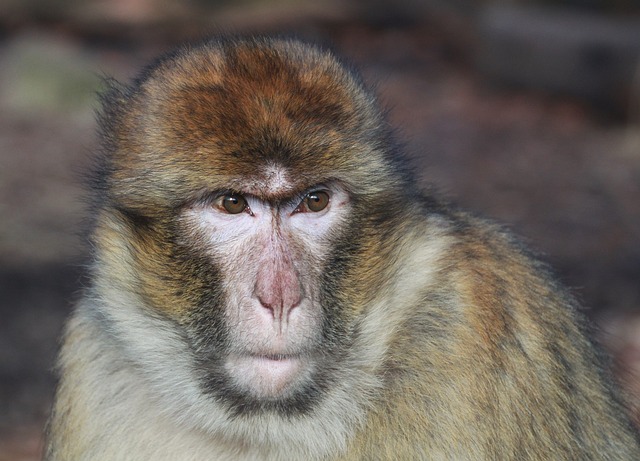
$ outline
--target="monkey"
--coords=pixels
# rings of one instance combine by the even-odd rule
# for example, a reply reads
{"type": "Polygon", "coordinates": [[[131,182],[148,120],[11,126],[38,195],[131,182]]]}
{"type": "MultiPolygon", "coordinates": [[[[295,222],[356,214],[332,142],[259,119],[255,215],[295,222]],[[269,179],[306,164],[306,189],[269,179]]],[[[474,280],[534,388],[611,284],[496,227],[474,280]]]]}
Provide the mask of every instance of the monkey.
{"type": "Polygon", "coordinates": [[[640,460],[638,436],[625,412],[624,400],[608,375],[606,361],[588,337],[586,320],[577,301],[538,257],[502,226],[461,209],[421,187],[372,90],[350,66],[322,47],[287,38],[233,37],[182,46],[151,64],[130,84],[111,82],[98,112],[100,148],[92,186],[95,199],[90,280],[66,326],[58,363],[59,383],[47,430],[46,461],[362,460],[640,460]]]}

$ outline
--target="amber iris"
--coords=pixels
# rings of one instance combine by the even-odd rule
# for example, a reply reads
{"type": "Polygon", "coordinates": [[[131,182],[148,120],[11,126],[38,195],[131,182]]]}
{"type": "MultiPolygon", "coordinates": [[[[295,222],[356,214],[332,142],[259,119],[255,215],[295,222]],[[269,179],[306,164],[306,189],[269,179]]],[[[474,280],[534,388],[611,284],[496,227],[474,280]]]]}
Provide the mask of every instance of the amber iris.
{"type": "Polygon", "coordinates": [[[330,198],[328,193],[323,191],[316,191],[308,193],[305,199],[305,204],[308,210],[313,212],[317,212],[321,211],[326,208],[329,203],[330,198]]]}
{"type": "Polygon", "coordinates": [[[236,194],[225,195],[222,199],[222,206],[228,213],[233,214],[237,214],[243,212],[247,207],[247,203],[244,197],[240,195],[236,194]]]}

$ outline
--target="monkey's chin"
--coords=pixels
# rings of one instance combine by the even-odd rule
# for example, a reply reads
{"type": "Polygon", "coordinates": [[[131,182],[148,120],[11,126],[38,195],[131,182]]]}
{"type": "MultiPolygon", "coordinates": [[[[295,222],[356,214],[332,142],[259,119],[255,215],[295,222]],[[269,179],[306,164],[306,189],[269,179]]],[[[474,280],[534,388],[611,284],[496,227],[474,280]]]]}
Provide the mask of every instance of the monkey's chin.
{"type": "Polygon", "coordinates": [[[254,355],[230,357],[227,363],[227,371],[240,388],[256,397],[269,399],[285,397],[295,391],[299,386],[310,374],[310,365],[304,362],[302,358],[295,356],[254,355]]]}

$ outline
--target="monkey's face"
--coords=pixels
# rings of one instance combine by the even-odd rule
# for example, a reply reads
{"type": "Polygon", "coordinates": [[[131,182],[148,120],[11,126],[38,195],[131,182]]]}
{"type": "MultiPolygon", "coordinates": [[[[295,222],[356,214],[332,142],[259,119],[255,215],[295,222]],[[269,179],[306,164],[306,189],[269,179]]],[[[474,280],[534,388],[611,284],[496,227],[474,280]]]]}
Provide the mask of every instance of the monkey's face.
{"type": "Polygon", "coordinates": [[[326,378],[318,379],[339,358],[335,355],[338,344],[345,339],[344,328],[348,322],[348,313],[329,292],[340,285],[335,279],[340,268],[329,269],[328,264],[335,264],[333,252],[337,239],[344,238],[352,206],[349,194],[339,182],[326,182],[292,194],[285,193],[291,184],[286,170],[273,165],[266,169],[261,190],[246,189],[241,192],[221,192],[191,204],[183,210],[180,221],[187,231],[184,244],[193,246],[208,257],[220,280],[216,295],[203,298],[200,305],[189,312],[187,326],[193,333],[192,337],[205,387],[218,396],[233,400],[246,409],[257,404],[261,409],[272,403],[281,408],[284,401],[302,408],[326,385],[326,378]],[[266,189],[281,199],[264,200],[266,189]],[[222,328],[202,328],[203,325],[222,325],[222,328]],[[336,317],[341,318],[341,327],[335,327],[336,317]],[[224,300],[217,306],[212,300],[224,300]]]}
{"type": "MultiPolygon", "coordinates": [[[[385,239],[393,238],[393,216],[406,209],[402,180],[384,155],[386,137],[372,99],[330,55],[284,42],[232,44],[207,46],[163,60],[130,90],[112,95],[103,120],[105,151],[106,214],[122,221],[128,245],[117,246],[130,254],[111,257],[114,265],[128,260],[135,278],[126,288],[140,293],[149,307],[177,324],[193,355],[192,368],[204,391],[237,412],[272,410],[290,413],[309,410],[333,381],[340,379],[342,363],[358,336],[358,323],[366,312],[367,302],[384,283],[385,239]]],[[[103,236],[98,243],[121,238],[103,236]]]]}

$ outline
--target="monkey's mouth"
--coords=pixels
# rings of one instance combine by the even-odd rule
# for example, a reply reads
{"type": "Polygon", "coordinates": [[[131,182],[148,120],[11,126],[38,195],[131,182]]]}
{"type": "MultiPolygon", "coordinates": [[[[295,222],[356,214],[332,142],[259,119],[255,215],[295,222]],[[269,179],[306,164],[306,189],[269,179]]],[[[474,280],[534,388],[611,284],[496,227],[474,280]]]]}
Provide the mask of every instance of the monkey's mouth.
{"type": "Polygon", "coordinates": [[[300,358],[300,355],[274,354],[250,354],[249,356],[255,359],[260,360],[260,359],[274,361],[279,361],[296,360],[300,358]]]}
{"type": "Polygon", "coordinates": [[[254,369],[268,373],[267,377],[276,378],[276,379],[285,377],[280,374],[286,374],[295,373],[301,364],[300,356],[295,355],[275,354],[251,354],[245,359],[252,363],[254,369]]]}
{"type": "Polygon", "coordinates": [[[228,357],[226,364],[226,370],[236,384],[253,395],[264,398],[280,397],[291,392],[310,375],[310,364],[299,355],[279,354],[249,354],[228,357]]]}

